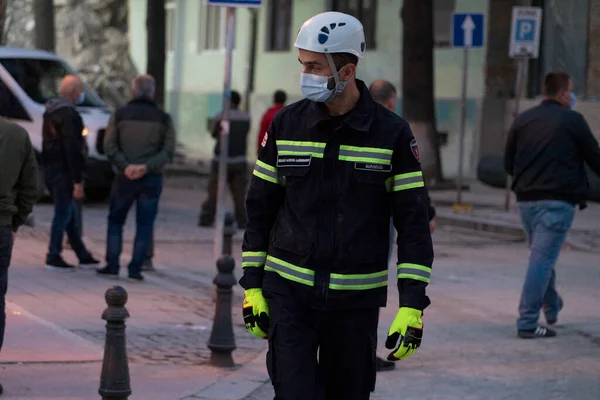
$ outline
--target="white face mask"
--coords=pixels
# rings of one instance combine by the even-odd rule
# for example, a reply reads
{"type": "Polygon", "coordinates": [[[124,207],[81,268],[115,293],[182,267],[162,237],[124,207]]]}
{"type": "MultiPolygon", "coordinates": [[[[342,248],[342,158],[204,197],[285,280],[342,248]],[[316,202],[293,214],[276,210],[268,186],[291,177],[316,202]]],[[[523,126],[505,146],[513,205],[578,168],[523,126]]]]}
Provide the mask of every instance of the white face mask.
{"type": "Polygon", "coordinates": [[[329,79],[334,78],[332,77],[315,75],[311,74],[301,73],[300,85],[303,93],[307,99],[317,102],[326,102],[332,99],[336,95],[342,93],[349,81],[339,81],[334,89],[329,89],[328,86],[329,79]]]}

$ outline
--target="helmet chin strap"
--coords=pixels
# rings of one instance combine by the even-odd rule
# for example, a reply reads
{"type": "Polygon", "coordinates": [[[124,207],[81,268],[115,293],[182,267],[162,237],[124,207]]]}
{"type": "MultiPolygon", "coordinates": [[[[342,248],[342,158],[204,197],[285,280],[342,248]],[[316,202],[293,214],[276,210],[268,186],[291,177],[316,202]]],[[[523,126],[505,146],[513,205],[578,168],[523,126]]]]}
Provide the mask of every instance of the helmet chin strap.
{"type": "Polygon", "coordinates": [[[333,75],[335,86],[333,92],[331,96],[327,101],[331,101],[338,93],[337,92],[340,82],[340,80],[338,72],[333,59],[330,53],[325,53],[325,56],[328,63],[333,73],[333,75]]]}

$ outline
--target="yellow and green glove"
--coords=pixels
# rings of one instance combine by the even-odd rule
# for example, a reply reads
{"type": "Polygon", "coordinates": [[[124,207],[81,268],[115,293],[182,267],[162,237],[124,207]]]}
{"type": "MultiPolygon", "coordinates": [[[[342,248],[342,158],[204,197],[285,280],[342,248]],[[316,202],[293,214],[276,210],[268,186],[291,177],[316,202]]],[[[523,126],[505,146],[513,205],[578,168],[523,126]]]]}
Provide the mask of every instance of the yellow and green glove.
{"type": "Polygon", "coordinates": [[[416,309],[405,307],[401,307],[398,312],[389,330],[385,345],[386,349],[396,349],[388,355],[387,359],[391,361],[397,361],[411,356],[419,347],[421,343],[423,330],[422,315],[422,311],[416,309]]]}
{"type": "Polygon", "coordinates": [[[262,289],[255,288],[246,290],[243,305],[243,316],[246,328],[251,334],[259,338],[266,339],[268,338],[269,322],[269,309],[268,304],[262,293],[262,289]]]}

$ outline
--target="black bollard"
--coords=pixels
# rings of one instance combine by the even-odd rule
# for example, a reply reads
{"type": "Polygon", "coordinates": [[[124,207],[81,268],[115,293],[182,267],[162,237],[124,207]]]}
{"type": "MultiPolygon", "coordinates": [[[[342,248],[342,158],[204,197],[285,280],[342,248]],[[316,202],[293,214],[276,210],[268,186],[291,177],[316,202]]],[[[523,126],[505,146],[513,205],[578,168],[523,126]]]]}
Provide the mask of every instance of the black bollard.
{"type": "Polygon", "coordinates": [[[236,284],[236,280],[233,274],[235,264],[235,260],[229,255],[223,255],[217,262],[217,267],[218,273],[213,282],[217,287],[216,308],[211,335],[208,343],[208,347],[211,351],[210,364],[217,367],[230,368],[235,366],[232,356],[232,352],[236,349],[235,340],[233,331],[231,307],[232,307],[232,286],[236,284]]]}
{"type": "Polygon", "coordinates": [[[223,254],[228,255],[232,255],[232,245],[233,237],[236,232],[236,228],[234,224],[236,220],[232,213],[226,211],[224,220],[223,241],[223,254]]]}
{"type": "Polygon", "coordinates": [[[124,288],[118,286],[114,286],[106,291],[105,295],[105,299],[108,306],[104,311],[101,318],[107,321],[106,327],[107,329],[99,392],[103,400],[127,400],[132,392],[130,384],[130,380],[126,347],[125,320],[129,317],[129,313],[124,306],[126,304],[128,296],[124,288]]]}

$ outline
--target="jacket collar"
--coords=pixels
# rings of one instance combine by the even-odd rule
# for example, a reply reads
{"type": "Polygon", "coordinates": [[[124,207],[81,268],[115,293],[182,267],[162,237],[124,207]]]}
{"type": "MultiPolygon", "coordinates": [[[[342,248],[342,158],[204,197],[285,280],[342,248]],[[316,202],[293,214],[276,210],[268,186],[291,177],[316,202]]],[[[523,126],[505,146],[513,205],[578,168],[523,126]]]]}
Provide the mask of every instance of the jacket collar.
{"type": "MultiPolygon", "coordinates": [[[[356,82],[358,89],[360,93],[360,97],[354,109],[347,113],[342,122],[355,130],[363,132],[369,132],[375,107],[374,101],[371,96],[367,87],[363,81],[357,79],[356,82]]],[[[327,114],[326,109],[323,103],[311,101],[307,113],[309,124],[311,128],[323,121],[330,120],[330,116],[327,114]]]]}
{"type": "Polygon", "coordinates": [[[553,99],[546,99],[541,102],[541,105],[557,105],[563,107],[559,102],[553,99]]]}
{"type": "Polygon", "coordinates": [[[156,107],[156,103],[151,99],[145,96],[140,96],[142,97],[137,97],[129,101],[129,104],[146,104],[151,105],[156,107]]]}

